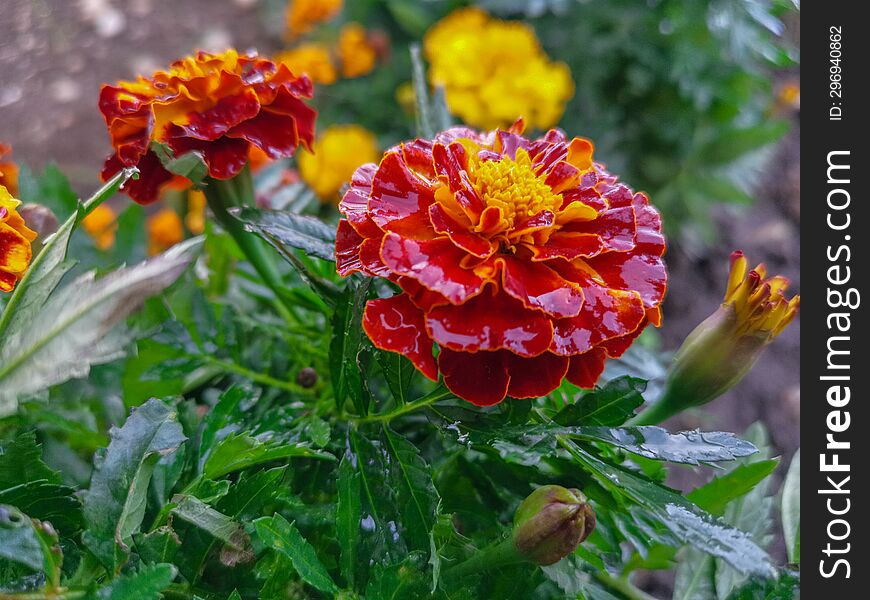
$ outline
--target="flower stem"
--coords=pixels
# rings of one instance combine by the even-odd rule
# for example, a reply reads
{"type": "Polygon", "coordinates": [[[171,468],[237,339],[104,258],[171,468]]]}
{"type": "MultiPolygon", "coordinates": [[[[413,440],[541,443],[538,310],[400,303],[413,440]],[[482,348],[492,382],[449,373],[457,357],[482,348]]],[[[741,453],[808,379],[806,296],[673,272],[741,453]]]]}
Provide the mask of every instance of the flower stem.
{"type": "Polygon", "coordinates": [[[523,558],[516,549],[512,538],[508,537],[504,540],[481,550],[473,554],[466,560],[445,570],[441,577],[459,579],[469,575],[486,571],[491,569],[524,562],[523,558]]]}
{"type": "MultiPolygon", "coordinates": [[[[267,286],[273,291],[276,297],[275,308],[286,321],[295,322],[291,306],[283,293],[283,284],[281,275],[271,259],[264,242],[245,230],[242,224],[228,212],[228,207],[241,205],[232,179],[226,181],[210,179],[204,190],[208,205],[216,219],[231,236],[267,286]]],[[[236,177],[251,177],[246,169],[236,177]]],[[[245,190],[250,188],[245,182],[241,187],[245,190]]]]}
{"type": "Polygon", "coordinates": [[[661,423],[680,412],[686,405],[680,406],[680,403],[670,401],[670,394],[666,391],[659,400],[631,419],[625,424],[628,426],[638,426],[657,425],[661,423]]]}
{"type": "Polygon", "coordinates": [[[596,571],[593,575],[598,581],[621,596],[625,600],[657,600],[657,599],[637,588],[626,579],[615,577],[606,571],[596,571]]]}
{"type": "Polygon", "coordinates": [[[353,420],[358,423],[383,422],[388,422],[396,418],[429,406],[440,400],[453,396],[453,393],[448,390],[445,389],[441,390],[436,390],[430,394],[419,400],[397,407],[392,410],[385,413],[365,416],[353,420]]]}
{"type": "Polygon", "coordinates": [[[224,371],[237,374],[247,378],[254,382],[294,393],[309,395],[313,394],[314,390],[302,387],[295,384],[272,377],[268,375],[251,370],[234,363],[225,361],[209,356],[203,356],[204,359],[208,364],[224,371]]]}

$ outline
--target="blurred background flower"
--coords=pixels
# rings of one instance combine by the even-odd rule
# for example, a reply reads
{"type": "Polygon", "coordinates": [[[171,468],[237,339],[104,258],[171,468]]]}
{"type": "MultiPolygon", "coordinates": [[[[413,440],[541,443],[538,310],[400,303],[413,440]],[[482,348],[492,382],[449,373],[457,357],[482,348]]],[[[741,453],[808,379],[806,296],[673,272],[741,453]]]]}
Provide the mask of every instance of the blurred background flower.
{"type": "Polygon", "coordinates": [[[322,202],[337,202],[340,189],[349,180],[356,168],[365,163],[378,161],[381,156],[377,140],[373,133],[356,125],[334,125],[326,129],[316,140],[313,147],[313,152],[303,151],[298,155],[299,172],[302,179],[315,193],[322,202]]]}

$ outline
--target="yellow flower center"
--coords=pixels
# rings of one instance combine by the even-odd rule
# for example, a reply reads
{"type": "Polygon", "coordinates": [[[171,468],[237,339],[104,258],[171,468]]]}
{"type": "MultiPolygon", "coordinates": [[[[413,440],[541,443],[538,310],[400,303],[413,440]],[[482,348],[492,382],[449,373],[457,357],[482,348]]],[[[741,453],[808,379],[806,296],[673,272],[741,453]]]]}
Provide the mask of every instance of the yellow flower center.
{"type": "Polygon", "coordinates": [[[513,229],[527,219],[545,210],[555,213],[561,206],[563,200],[561,196],[553,192],[551,187],[545,183],[546,176],[536,174],[526,150],[518,149],[515,160],[505,157],[500,160],[479,162],[474,166],[471,176],[472,182],[476,190],[488,207],[500,208],[506,230],[513,229]]]}

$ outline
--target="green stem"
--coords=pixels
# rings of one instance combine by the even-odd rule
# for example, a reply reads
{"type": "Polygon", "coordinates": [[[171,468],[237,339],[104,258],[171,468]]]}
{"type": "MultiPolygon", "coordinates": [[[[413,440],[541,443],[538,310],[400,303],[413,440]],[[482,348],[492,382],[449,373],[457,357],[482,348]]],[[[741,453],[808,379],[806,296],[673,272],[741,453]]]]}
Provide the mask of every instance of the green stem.
{"type": "Polygon", "coordinates": [[[295,393],[309,395],[314,393],[314,390],[302,387],[295,384],[272,377],[268,375],[251,370],[234,363],[225,361],[206,355],[201,357],[209,364],[219,368],[225,371],[237,374],[247,378],[254,382],[295,393]]]}
{"type": "MultiPolygon", "coordinates": [[[[225,181],[210,179],[204,190],[207,202],[215,218],[234,240],[264,282],[274,293],[276,297],[275,308],[286,321],[295,322],[292,312],[292,307],[284,295],[282,276],[272,261],[264,242],[243,228],[243,224],[227,212],[229,207],[240,205],[237,190],[232,180],[225,181]]],[[[246,170],[236,177],[250,176],[246,170]]],[[[247,185],[241,187],[247,190],[247,185]]]]}
{"type": "Polygon", "coordinates": [[[676,403],[670,401],[668,392],[666,392],[659,400],[631,419],[625,424],[628,426],[637,426],[658,425],[671,417],[684,410],[685,406],[680,406],[676,403]]]}
{"type": "Polygon", "coordinates": [[[70,591],[48,593],[44,591],[40,592],[8,593],[0,593],[0,600],[76,600],[80,598],[84,598],[88,592],[84,590],[68,590],[70,591]]]}
{"type": "Polygon", "coordinates": [[[637,588],[626,579],[615,577],[606,571],[597,571],[592,574],[599,582],[618,594],[625,600],[657,600],[657,599],[637,588]]]}
{"type": "Polygon", "coordinates": [[[441,577],[448,579],[458,579],[473,574],[481,573],[491,569],[524,562],[523,558],[515,548],[512,537],[509,537],[503,541],[474,553],[466,560],[445,570],[441,577]]]}
{"type": "Polygon", "coordinates": [[[403,405],[385,413],[370,415],[353,419],[357,423],[384,422],[388,422],[396,418],[429,406],[440,400],[453,396],[453,392],[446,390],[437,390],[428,396],[414,402],[403,405]]]}

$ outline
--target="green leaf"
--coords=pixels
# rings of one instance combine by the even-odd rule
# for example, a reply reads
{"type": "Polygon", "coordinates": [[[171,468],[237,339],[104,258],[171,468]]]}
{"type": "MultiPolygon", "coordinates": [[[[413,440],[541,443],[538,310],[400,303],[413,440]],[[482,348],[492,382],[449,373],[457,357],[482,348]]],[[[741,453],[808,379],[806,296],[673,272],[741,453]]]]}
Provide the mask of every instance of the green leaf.
{"type": "Polygon", "coordinates": [[[254,558],[250,538],[241,525],[230,517],[212,508],[195,497],[189,496],[177,496],[173,500],[176,505],[171,511],[173,515],[203,531],[223,543],[220,560],[224,565],[231,566],[241,563],[251,562],[254,558]]]}
{"type": "Polygon", "coordinates": [[[176,575],[176,568],[170,564],[156,564],[142,567],[136,573],[126,574],[113,580],[108,584],[97,591],[97,597],[101,600],[129,600],[133,598],[137,600],[158,600],[162,597],[160,593],[169,587],[176,575]]]}
{"type": "Polygon", "coordinates": [[[183,154],[181,156],[175,157],[169,146],[156,142],[151,142],[151,149],[158,157],[163,165],[169,172],[186,178],[190,180],[196,185],[200,184],[208,174],[208,168],[201,153],[196,151],[190,151],[183,154]]]}
{"type": "Polygon", "coordinates": [[[14,506],[33,518],[50,522],[52,526],[66,536],[71,536],[82,528],[82,514],[80,501],[75,495],[76,489],[63,485],[49,482],[43,479],[28,482],[0,491],[0,503],[14,506]]]}
{"type": "Polygon", "coordinates": [[[684,548],[679,555],[679,563],[676,573],[672,600],[715,600],[716,596],[715,583],[715,561],[711,556],[692,548],[684,548]]]}
{"type": "Polygon", "coordinates": [[[41,447],[37,444],[35,431],[19,431],[14,437],[0,440],[0,490],[16,486],[24,482],[44,480],[50,483],[60,483],[60,475],[43,462],[41,447]]]}
{"type": "Polygon", "coordinates": [[[58,220],[65,220],[77,210],[78,204],[78,197],[65,174],[53,163],[49,163],[44,169],[42,173],[38,176],[30,171],[26,166],[21,169],[19,176],[19,187],[20,197],[26,202],[37,202],[50,210],[58,220]]]}
{"type": "Polygon", "coordinates": [[[777,579],[773,580],[767,579],[751,578],[739,588],[734,590],[727,598],[727,600],[796,600],[800,598],[800,575],[798,571],[783,570],[777,579]]]}
{"type": "Polygon", "coordinates": [[[201,473],[207,456],[216,446],[218,432],[230,424],[231,418],[242,401],[254,399],[255,395],[251,390],[244,386],[232,385],[220,395],[217,402],[204,418],[199,443],[199,469],[201,473]]]}
{"type": "Polygon", "coordinates": [[[671,433],[660,427],[648,426],[638,427],[577,427],[565,428],[557,432],[579,439],[609,444],[647,458],[694,465],[723,461],[729,461],[756,453],[755,446],[729,432],[702,432],[696,431],[671,433]]]}
{"type": "Polygon", "coordinates": [[[230,434],[220,442],[208,456],[205,461],[203,469],[203,476],[210,479],[219,478],[236,471],[243,470],[262,463],[277,460],[281,460],[296,457],[335,460],[334,456],[326,452],[315,450],[303,444],[282,444],[271,442],[261,442],[252,437],[245,434],[230,434]]]}
{"type": "Polygon", "coordinates": [[[740,465],[726,474],[716,478],[704,485],[695,489],[686,497],[700,507],[714,515],[721,516],[729,502],[746,494],[773,472],[778,464],[778,460],[766,460],[740,465]]]}
{"type": "Polygon", "coordinates": [[[169,526],[163,526],[145,534],[140,533],[134,534],[134,538],[136,550],[139,555],[141,560],[147,564],[172,563],[181,544],[181,541],[175,531],[169,526]]]}
{"type": "MultiPolygon", "coordinates": [[[[429,90],[420,45],[416,43],[409,45],[412,66],[412,76],[416,102],[416,114],[417,134],[421,137],[427,139],[433,139],[436,132],[434,117],[429,97],[429,90]]],[[[390,7],[407,6],[406,4],[391,3],[390,7]]]]}
{"type": "Polygon", "coordinates": [[[372,284],[372,278],[365,278],[358,284],[350,280],[342,298],[336,305],[333,317],[333,336],[330,343],[329,352],[330,371],[335,399],[339,410],[343,407],[345,400],[350,397],[358,414],[363,415],[367,414],[371,399],[363,373],[361,362],[367,339],[362,329],[362,317],[372,284]]]}
{"type": "Polygon", "coordinates": [[[711,164],[726,164],[732,162],[749,152],[755,150],[779,140],[790,129],[787,121],[769,121],[747,128],[736,128],[727,130],[716,135],[715,139],[698,149],[695,161],[711,164]]]}
{"type": "Polygon", "coordinates": [[[365,595],[366,600],[416,600],[422,598],[431,597],[427,585],[420,568],[410,560],[408,560],[400,564],[385,566],[376,565],[373,571],[373,575],[366,588],[365,595]]]}
{"type": "Polygon", "coordinates": [[[360,525],[362,520],[361,497],[362,490],[361,483],[361,475],[356,469],[356,457],[348,450],[342,458],[338,468],[337,492],[336,533],[339,540],[341,540],[339,565],[342,575],[350,587],[354,587],[355,575],[358,564],[360,537],[360,525]]]}
{"type": "Polygon", "coordinates": [[[399,353],[376,349],[375,355],[387,382],[388,386],[397,406],[404,405],[410,401],[408,394],[416,369],[413,365],[406,357],[399,353]]]}
{"type": "Polygon", "coordinates": [[[306,254],[330,261],[335,261],[335,243],[336,229],[313,217],[299,215],[291,212],[244,207],[232,211],[235,217],[244,223],[246,230],[257,234],[271,243],[303,250],[306,254]]]}
{"type": "Polygon", "coordinates": [[[91,365],[105,363],[122,357],[136,333],[125,326],[125,319],[142,305],[145,299],[162,291],[177,279],[193,259],[199,240],[192,240],[176,246],[165,253],[132,267],[120,269],[98,279],[94,271],[85,274],[51,296],[39,310],[19,312],[15,317],[17,326],[0,340],[0,416],[14,412],[19,399],[70,379],[84,377],[90,370],[91,365]]]}
{"type": "Polygon", "coordinates": [[[569,405],[563,409],[554,417],[554,421],[562,425],[587,425],[616,426],[621,425],[634,415],[634,411],[643,404],[644,400],[642,394],[646,388],[646,384],[644,380],[627,376],[622,376],[610,381],[603,387],[598,388],[583,395],[575,404],[569,405]]]}
{"type": "Polygon", "coordinates": [[[289,522],[281,514],[276,514],[272,517],[264,517],[254,521],[258,537],[266,546],[290,559],[294,567],[304,581],[322,592],[334,594],[338,592],[338,588],[330,577],[326,569],[317,557],[314,547],[306,540],[302,536],[294,524],[289,522]]]}
{"type": "Polygon", "coordinates": [[[55,588],[59,587],[62,556],[56,532],[51,527],[32,519],[13,506],[0,505],[0,558],[21,564],[35,571],[43,571],[49,586],[55,588]]]}
{"type": "Polygon", "coordinates": [[[800,564],[800,448],[795,453],[783,483],[781,506],[783,531],[789,562],[796,564],[800,564]]]}
{"type": "Polygon", "coordinates": [[[139,530],[146,508],[146,495],[153,470],[159,459],[174,452],[185,440],[174,409],[153,398],[134,410],[122,427],[111,432],[111,440],[107,449],[98,453],[94,462],[94,472],[89,489],[83,495],[84,515],[87,529],[81,537],[85,545],[111,573],[115,573],[126,561],[132,535],[139,530]]]}
{"type": "Polygon", "coordinates": [[[383,426],[383,446],[390,456],[388,477],[396,491],[396,498],[406,532],[409,549],[426,551],[430,549],[430,532],[437,521],[438,506],[440,502],[440,497],[434,485],[429,467],[419,454],[419,450],[405,438],[392,431],[388,426],[383,426]]]}

